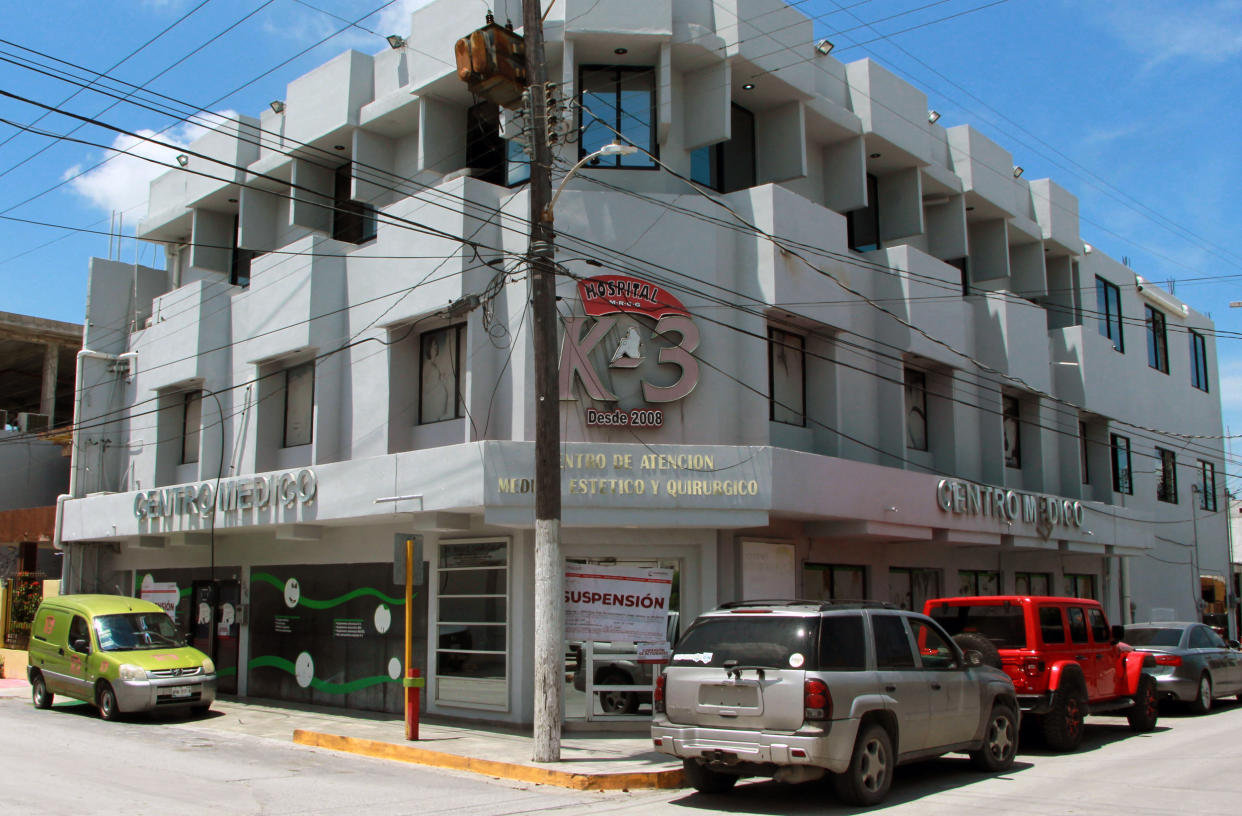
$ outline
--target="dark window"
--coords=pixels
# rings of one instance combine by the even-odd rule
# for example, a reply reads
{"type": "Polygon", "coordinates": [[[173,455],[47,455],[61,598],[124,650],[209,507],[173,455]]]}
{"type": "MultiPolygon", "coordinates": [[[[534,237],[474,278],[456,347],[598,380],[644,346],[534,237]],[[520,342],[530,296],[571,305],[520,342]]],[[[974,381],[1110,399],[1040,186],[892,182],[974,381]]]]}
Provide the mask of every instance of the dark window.
{"type": "Polygon", "coordinates": [[[813,600],[866,600],[865,568],[861,566],[845,565],[831,565],[807,563],[803,569],[803,597],[813,600]]]}
{"type": "Polygon", "coordinates": [[[1005,466],[1009,468],[1020,469],[1022,465],[1021,460],[1021,442],[1020,401],[1017,397],[1002,396],[1003,414],[1003,437],[1005,466]]]}
{"type": "Polygon", "coordinates": [[[878,179],[870,174],[866,174],[867,206],[847,213],[847,237],[849,248],[862,252],[880,249],[878,186],[878,179]]]}
{"type": "Polygon", "coordinates": [[[1120,297],[1120,291],[1117,286],[1097,276],[1096,280],[1097,294],[1097,304],[1099,319],[1099,330],[1100,334],[1112,340],[1114,348],[1119,351],[1124,352],[1120,297]]]}
{"type": "Polygon", "coordinates": [[[1114,434],[1111,437],[1112,479],[1112,488],[1116,492],[1132,495],[1133,491],[1131,476],[1131,456],[1129,438],[1114,434]]]}
{"type": "Polygon", "coordinates": [[[914,668],[916,664],[904,623],[902,618],[896,615],[875,615],[871,618],[875,636],[877,669],[899,669],[914,668]]]}
{"type": "Polygon", "coordinates": [[[943,633],[931,624],[923,620],[915,619],[910,619],[909,623],[916,642],[922,665],[925,669],[951,669],[957,667],[957,654],[943,633]]]}
{"type": "Polygon", "coordinates": [[[1051,584],[1051,576],[1047,573],[1025,572],[1015,572],[1015,594],[1035,596],[1048,595],[1051,584]]]}
{"type": "Polygon", "coordinates": [[[823,671],[860,671],[866,669],[866,653],[862,615],[828,615],[820,620],[820,634],[819,669],[823,671]]]}
{"type": "Polygon", "coordinates": [[[500,117],[498,108],[494,103],[482,102],[467,109],[466,165],[473,171],[473,177],[493,184],[511,186],[528,181],[530,173],[530,162],[518,139],[505,139],[500,136],[500,117]]]}
{"type": "Polygon", "coordinates": [[[199,461],[199,444],[201,424],[202,392],[186,392],[183,399],[182,424],[182,449],[181,464],[195,463],[199,461]]]}
{"type": "Polygon", "coordinates": [[[1088,640],[1088,629],[1085,615],[1083,609],[1078,607],[1071,607],[1066,609],[1071,639],[1072,643],[1086,643],[1088,640]]]}
{"type": "Polygon", "coordinates": [[[315,377],[315,363],[311,361],[285,370],[285,402],[283,448],[311,444],[313,433],[314,381],[315,377]]]}
{"type": "Polygon", "coordinates": [[[1147,342],[1149,366],[1164,373],[1169,373],[1167,346],[1166,320],[1164,314],[1149,305],[1145,307],[1146,313],[1147,342]]]}
{"type": "Polygon", "coordinates": [[[1209,390],[1209,385],[1207,364],[1206,345],[1204,336],[1192,330],[1189,332],[1192,369],[1192,386],[1205,392],[1209,390]]]}
{"type": "Polygon", "coordinates": [[[1208,630],[1202,627],[1194,627],[1191,632],[1188,647],[1194,649],[1212,648],[1211,640],[1207,636],[1208,630]]]}
{"type": "Polygon", "coordinates": [[[88,625],[84,617],[78,616],[74,616],[71,622],[68,635],[68,644],[71,649],[76,652],[89,652],[89,645],[90,641],[88,625]],[[87,645],[84,649],[79,649],[74,645],[80,640],[85,641],[87,645]]]}
{"type": "Polygon", "coordinates": [[[1068,573],[1064,576],[1066,589],[1064,594],[1068,597],[1093,599],[1097,600],[1095,575],[1086,574],[1072,574],[1068,573]]]}
{"type": "Polygon", "coordinates": [[[1157,499],[1163,502],[1178,504],[1175,452],[1160,448],[1155,448],[1160,461],[1160,468],[1157,486],[1157,499]]]}
{"type": "Polygon", "coordinates": [[[420,386],[419,425],[459,418],[464,414],[464,402],[462,398],[463,370],[461,348],[463,343],[465,324],[460,324],[423,333],[420,338],[420,386]]]}
{"type": "Polygon", "coordinates": [[[1228,648],[1222,637],[1210,628],[1204,628],[1210,644],[1210,648],[1214,648],[1223,649],[1228,648]]]}
{"type": "Polygon", "coordinates": [[[805,427],[805,341],[802,336],[774,328],[769,328],[769,354],[770,420],[805,427]]]}
{"type": "Polygon", "coordinates": [[[1002,604],[958,605],[938,604],[932,607],[930,616],[952,636],[965,632],[981,634],[999,648],[1026,648],[1026,640],[1023,608],[1016,604],[1002,604]]]}
{"type": "Polygon", "coordinates": [[[252,260],[263,253],[245,249],[240,246],[240,223],[239,216],[234,216],[234,223],[230,262],[230,283],[244,288],[249,286],[252,260]]]}
{"type": "Polygon", "coordinates": [[[968,266],[968,259],[964,257],[955,259],[946,260],[945,263],[959,270],[962,296],[966,296],[971,294],[968,266]]]}
{"type": "Polygon", "coordinates": [[[630,155],[597,157],[591,161],[590,167],[631,168],[654,168],[656,162],[641,150],[654,155],[658,152],[655,137],[656,99],[654,82],[655,72],[653,67],[584,66],[580,73],[580,159],[617,139],[643,149],[630,155]]]}
{"type": "Polygon", "coordinates": [[[1039,612],[1039,619],[1041,634],[1041,639],[1044,644],[1062,644],[1066,643],[1063,617],[1060,607],[1040,607],[1039,612]]]}
{"type": "Polygon", "coordinates": [[[928,451],[928,436],[926,382],[926,374],[921,371],[905,368],[906,445],[909,450],[928,451]]]}
{"type": "Polygon", "coordinates": [[[723,666],[726,661],[735,660],[738,665],[786,669],[790,667],[790,656],[802,655],[804,670],[815,670],[814,662],[819,654],[819,617],[802,617],[743,615],[701,618],[691,626],[677,644],[670,664],[677,666],[723,666]],[[706,663],[700,662],[704,655],[710,655],[706,663]]]}
{"type": "Polygon", "coordinates": [[[1094,608],[1088,609],[1088,616],[1092,639],[1099,644],[1105,644],[1111,642],[1111,632],[1107,620],[1101,610],[1094,608]]]}
{"type": "Polygon", "coordinates": [[[982,596],[995,595],[999,593],[1000,573],[995,571],[971,570],[959,570],[959,596],[982,596]]]}
{"type": "Polygon", "coordinates": [[[375,207],[370,204],[353,200],[351,196],[352,178],[352,164],[348,163],[337,169],[334,182],[333,239],[360,245],[375,238],[377,227],[375,207]]]}
{"type": "Polygon", "coordinates": [[[1216,481],[1214,464],[1200,459],[1201,472],[1200,495],[1200,508],[1209,511],[1214,511],[1218,510],[1216,490],[1216,481]]]}
{"type": "Polygon", "coordinates": [[[756,182],[755,157],[755,137],[754,114],[735,104],[731,107],[731,136],[727,141],[699,148],[691,152],[691,180],[723,193],[754,187],[756,182]]]}
{"type": "Polygon", "coordinates": [[[1079,426],[1080,459],[1081,480],[1082,484],[1090,484],[1088,447],[1087,438],[1087,428],[1086,423],[1080,421],[1079,426]]]}

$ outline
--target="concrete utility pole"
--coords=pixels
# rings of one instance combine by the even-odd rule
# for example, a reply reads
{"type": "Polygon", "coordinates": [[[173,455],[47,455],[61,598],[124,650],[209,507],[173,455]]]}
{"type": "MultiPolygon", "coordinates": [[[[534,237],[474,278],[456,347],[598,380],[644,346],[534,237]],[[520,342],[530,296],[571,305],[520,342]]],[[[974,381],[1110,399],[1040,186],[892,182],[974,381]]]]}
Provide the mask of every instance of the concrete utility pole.
{"type": "Polygon", "coordinates": [[[556,352],[558,335],[553,260],[555,235],[549,210],[551,157],[547,126],[547,84],[540,0],[523,0],[523,33],[527,65],[532,162],[530,176],[530,240],[528,252],[532,276],[535,383],[535,503],[534,742],[533,761],[559,762],[563,679],[563,570],[559,538],[561,505],[559,446],[559,400],[556,352]]]}

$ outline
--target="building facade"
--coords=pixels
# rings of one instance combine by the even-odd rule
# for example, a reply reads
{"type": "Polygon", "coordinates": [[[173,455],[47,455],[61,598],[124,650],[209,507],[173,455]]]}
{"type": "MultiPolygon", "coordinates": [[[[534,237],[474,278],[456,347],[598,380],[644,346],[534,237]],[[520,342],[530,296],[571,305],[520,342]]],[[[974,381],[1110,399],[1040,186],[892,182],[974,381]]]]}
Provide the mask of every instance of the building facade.
{"type": "MultiPolygon", "coordinates": [[[[929,113],[926,95],[869,59],[846,64],[814,48],[811,21],[783,3],[644,0],[618,5],[569,0],[551,7],[544,36],[566,128],[555,149],[554,185],[573,163],[620,136],[639,153],[598,156],[566,183],[556,206],[564,555],[569,563],[672,569],[672,606],[684,617],[742,597],[875,598],[914,608],[933,595],[1020,593],[1094,596],[1120,621],[1202,614],[1201,576],[1229,576],[1216,353],[1211,321],[1082,241],[1075,197],[1052,181],[1020,179],[1010,153],[967,124],[945,129],[929,113]]],[[[165,270],[92,260],[80,415],[75,451],[75,493],[61,527],[79,588],[163,596],[240,693],[381,709],[399,706],[401,638],[410,613],[432,713],[523,723],[532,720],[534,387],[528,302],[525,118],[475,99],[450,65],[453,41],[479,26],[475,8],[442,0],[414,13],[407,45],[372,56],[350,51],[292,82],[272,110],[216,127],[155,182],[139,237],[166,247],[165,270]],[[398,580],[406,538],[421,546],[413,610],[398,580]]],[[[600,706],[570,693],[567,716],[594,718],[600,706]]],[[[496,19],[521,19],[514,2],[497,4],[496,19]]]]}

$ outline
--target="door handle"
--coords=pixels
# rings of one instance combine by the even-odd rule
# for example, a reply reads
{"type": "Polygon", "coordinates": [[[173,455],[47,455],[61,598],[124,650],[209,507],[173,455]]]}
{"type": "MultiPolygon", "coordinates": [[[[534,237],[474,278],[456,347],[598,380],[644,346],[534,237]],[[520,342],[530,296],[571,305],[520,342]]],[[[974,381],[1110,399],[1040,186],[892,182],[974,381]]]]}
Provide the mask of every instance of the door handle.
{"type": "Polygon", "coordinates": [[[940,690],[942,687],[940,683],[936,682],[932,682],[930,687],[934,690],[940,690]]]}
{"type": "Polygon", "coordinates": [[[1087,659],[1085,655],[1076,655],[1075,659],[1078,661],[1083,661],[1087,659]]]}
{"type": "Polygon", "coordinates": [[[63,647],[62,647],[58,649],[58,653],[60,656],[64,656],[65,652],[63,647]]]}
{"type": "Polygon", "coordinates": [[[897,685],[885,685],[885,692],[895,692],[897,689],[897,685]]]}

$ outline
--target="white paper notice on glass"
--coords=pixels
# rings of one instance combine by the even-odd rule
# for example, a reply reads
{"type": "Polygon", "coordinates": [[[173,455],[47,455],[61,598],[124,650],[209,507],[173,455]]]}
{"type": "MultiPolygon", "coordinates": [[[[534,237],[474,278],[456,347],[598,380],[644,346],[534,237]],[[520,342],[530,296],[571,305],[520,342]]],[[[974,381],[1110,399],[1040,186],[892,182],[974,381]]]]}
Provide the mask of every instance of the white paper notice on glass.
{"type": "Polygon", "coordinates": [[[795,597],[795,547],[791,544],[750,541],[742,541],[742,587],[741,600],[754,599],[791,599],[795,597]]]}

